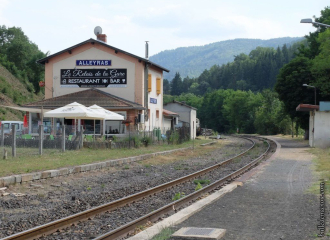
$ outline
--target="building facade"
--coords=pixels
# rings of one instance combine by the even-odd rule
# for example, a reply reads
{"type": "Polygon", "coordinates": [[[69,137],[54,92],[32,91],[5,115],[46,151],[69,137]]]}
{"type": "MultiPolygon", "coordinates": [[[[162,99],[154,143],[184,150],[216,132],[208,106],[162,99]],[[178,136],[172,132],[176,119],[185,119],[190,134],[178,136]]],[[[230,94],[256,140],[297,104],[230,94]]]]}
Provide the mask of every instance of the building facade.
{"type": "MultiPolygon", "coordinates": [[[[123,115],[127,121],[131,121],[130,130],[152,130],[155,128],[163,129],[163,72],[168,70],[150,61],[146,58],[142,58],[114,47],[107,44],[105,34],[99,34],[97,39],[90,39],[76,45],[37,61],[40,64],[45,65],[45,100],[39,102],[27,104],[23,107],[50,109],[58,108],[75,101],[88,107],[95,104],[123,115]]],[[[119,125],[103,121],[99,123],[99,134],[121,134],[126,133],[127,129],[122,127],[116,127],[116,131],[114,131],[114,125],[119,125]]],[[[63,124],[75,126],[84,125],[84,121],[80,121],[72,123],[70,121],[58,120],[44,119],[43,124],[45,125],[58,126],[63,124]]],[[[40,118],[39,114],[31,114],[29,116],[29,122],[32,134],[35,128],[34,124],[40,124],[40,118]]]]}

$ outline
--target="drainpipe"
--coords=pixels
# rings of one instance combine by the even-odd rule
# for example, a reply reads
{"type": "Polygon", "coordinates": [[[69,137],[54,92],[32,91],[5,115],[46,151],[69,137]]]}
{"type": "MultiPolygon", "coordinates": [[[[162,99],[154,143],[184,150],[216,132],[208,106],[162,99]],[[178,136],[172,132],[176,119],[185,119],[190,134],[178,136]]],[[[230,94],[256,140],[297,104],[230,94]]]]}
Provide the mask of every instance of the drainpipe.
{"type": "MultiPolygon", "coordinates": [[[[144,98],[145,116],[145,120],[146,122],[149,118],[148,113],[148,71],[148,64],[146,60],[145,64],[144,73],[144,83],[145,89],[144,98]]],[[[145,48],[145,57],[148,61],[148,41],[146,41],[145,48]]],[[[150,121],[149,124],[150,126],[150,121]]]]}

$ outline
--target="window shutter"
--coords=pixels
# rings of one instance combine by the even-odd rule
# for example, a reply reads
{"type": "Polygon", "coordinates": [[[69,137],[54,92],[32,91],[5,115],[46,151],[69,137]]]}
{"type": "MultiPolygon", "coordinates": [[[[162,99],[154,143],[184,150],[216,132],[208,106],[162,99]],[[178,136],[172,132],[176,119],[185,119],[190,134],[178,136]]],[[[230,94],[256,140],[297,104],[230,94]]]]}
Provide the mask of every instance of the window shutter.
{"type": "Polygon", "coordinates": [[[156,78],[156,92],[157,94],[161,94],[161,78],[156,78]]]}
{"type": "Polygon", "coordinates": [[[148,92],[151,92],[152,86],[152,81],[151,74],[148,74],[148,92]]]}

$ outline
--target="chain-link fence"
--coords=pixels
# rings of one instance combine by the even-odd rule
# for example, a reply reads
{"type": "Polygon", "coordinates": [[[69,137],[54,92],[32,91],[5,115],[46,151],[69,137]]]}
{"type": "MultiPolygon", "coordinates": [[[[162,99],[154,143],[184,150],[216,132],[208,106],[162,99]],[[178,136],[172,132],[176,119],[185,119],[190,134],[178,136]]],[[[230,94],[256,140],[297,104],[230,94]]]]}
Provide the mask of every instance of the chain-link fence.
{"type": "Polygon", "coordinates": [[[175,130],[155,128],[151,131],[129,131],[125,134],[118,135],[84,135],[84,131],[82,127],[79,129],[72,129],[72,126],[62,126],[54,128],[47,126],[39,125],[39,130],[28,133],[25,131],[17,131],[16,125],[12,125],[10,131],[5,131],[4,125],[1,125],[0,133],[1,133],[0,143],[3,150],[3,158],[16,157],[34,155],[50,154],[56,151],[76,150],[83,147],[94,148],[105,148],[109,149],[130,148],[152,145],[153,144],[176,144],[181,143],[190,139],[190,128],[186,127],[176,128],[175,130]]]}
{"type": "Polygon", "coordinates": [[[65,126],[60,127],[60,129],[57,128],[45,127],[43,125],[39,125],[39,131],[32,131],[28,134],[26,130],[21,131],[17,131],[17,125],[12,125],[10,130],[6,129],[2,123],[0,130],[1,136],[0,141],[1,145],[1,149],[3,149],[3,158],[45,154],[54,153],[54,151],[59,151],[72,150],[79,149],[82,145],[82,135],[79,131],[72,134],[66,134],[66,132],[72,132],[65,126]]]}

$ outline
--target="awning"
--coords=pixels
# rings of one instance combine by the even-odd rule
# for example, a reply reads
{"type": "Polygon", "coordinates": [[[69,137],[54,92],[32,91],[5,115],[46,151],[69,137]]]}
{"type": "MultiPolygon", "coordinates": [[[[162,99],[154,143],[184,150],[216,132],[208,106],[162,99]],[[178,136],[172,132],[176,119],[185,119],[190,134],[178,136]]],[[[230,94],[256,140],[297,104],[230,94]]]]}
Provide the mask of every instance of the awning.
{"type": "Polygon", "coordinates": [[[319,108],[319,105],[304,104],[300,104],[296,107],[296,111],[312,111],[317,110],[318,112],[319,108]]]}
{"type": "Polygon", "coordinates": [[[165,109],[163,109],[163,113],[164,117],[179,117],[179,114],[165,109]]]}
{"type": "MultiPolygon", "coordinates": [[[[0,105],[0,107],[10,108],[13,109],[21,111],[36,113],[41,113],[41,109],[39,108],[34,108],[20,107],[10,106],[0,105]]],[[[50,111],[50,109],[43,109],[43,113],[50,111]]]]}

